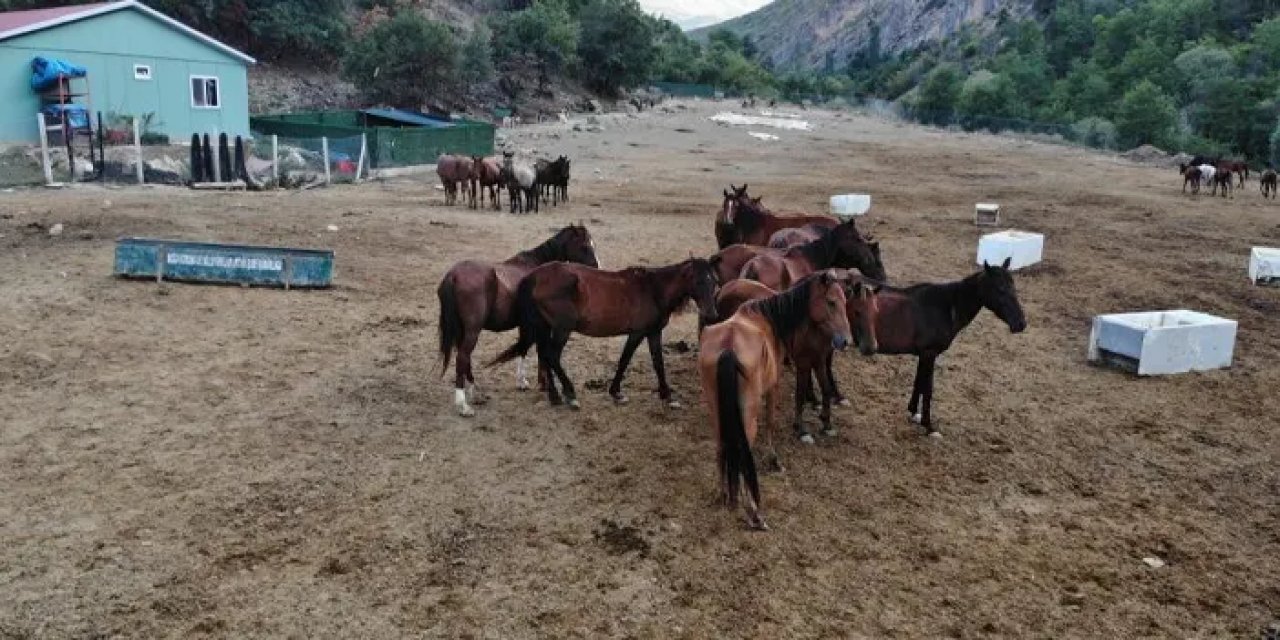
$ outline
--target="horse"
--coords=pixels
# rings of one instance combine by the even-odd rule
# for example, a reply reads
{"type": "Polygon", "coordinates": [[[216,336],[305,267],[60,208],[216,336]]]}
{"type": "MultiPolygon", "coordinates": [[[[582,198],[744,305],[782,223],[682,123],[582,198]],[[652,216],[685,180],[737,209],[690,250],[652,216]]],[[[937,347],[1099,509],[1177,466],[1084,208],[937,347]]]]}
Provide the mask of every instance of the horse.
{"type": "Polygon", "coordinates": [[[1213,164],[1203,163],[1202,164],[1194,165],[1199,169],[1201,177],[1202,184],[1207,185],[1211,185],[1214,183],[1214,179],[1217,173],[1217,169],[1213,164]]]}
{"type": "Polygon", "coordinates": [[[553,205],[557,206],[560,200],[567,201],[567,186],[569,178],[569,172],[570,160],[564,156],[559,156],[555,161],[541,159],[534,164],[541,192],[544,197],[550,197],[553,205]]]}
{"type": "Polygon", "coordinates": [[[570,175],[571,159],[561,156],[562,161],[555,176],[555,181],[552,185],[553,193],[558,197],[560,201],[568,202],[568,186],[570,179],[570,175]]]}
{"type": "Polygon", "coordinates": [[[500,209],[499,192],[504,187],[502,169],[497,159],[478,156],[473,156],[473,163],[474,168],[473,175],[478,186],[479,204],[483,207],[484,193],[487,188],[492,208],[496,210],[500,209]]]}
{"type": "Polygon", "coordinates": [[[1238,187],[1243,189],[1249,170],[1247,163],[1235,160],[1218,160],[1215,167],[1220,171],[1226,172],[1238,176],[1238,187]]]}
{"type": "MultiPolygon", "coordinates": [[[[984,262],[981,270],[959,281],[940,284],[920,284],[904,288],[882,287],[877,296],[878,309],[875,332],[879,354],[918,356],[917,368],[908,407],[911,421],[924,427],[927,434],[933,437],[942,437],[931,421],[935,363],[964,328],[968,326],[983,308],[989,309],[1015,334],[1023,332],[1027,324],[1009,268],[1011,259],[1007,259],[1000,265],[992,266],[984,262]]],[[[826,365],[832,381],[834,398],[842,397],[835,385],[830,359],[826,365]]],[[[860,309],[849,309],[851,316],[860,309]]]]}
{"type": "Polygon", "coordinates": [[[735,188],[732,195],[726,190],[723,194],[725,198],[721,210],[716,219],[716,235],[720,250],[736,243],[766,246],[773,234],[781,229],[816,225],[832,228],[839,224],[839,220],[827,215],[811,215],[793,211],[787,215],[779,215],[763,206],[761,198],[752,198],[747,195],[747,184],[740,189],[735,188]]]}
{"type": "Polygon", "coordinates": [[[786,292],[745,304],[725,321],[707,328],[700,341],[698,364],[703,395],[717,442],[717,465],[722,498],[730,508],[737,506],[743,479],[748,493],[745,509],[749,526],[761,530],[769,529],[760,510],[760,490],[751,447],[757,435],[761,396],[764,396],[764,427],[768,440],[772,440],[780,391],[779,386],[785,343],[802,331],[825,337],[834,349],[844,349],[851,341],[844,288],[834,274],[824,271],[808,277],[786,292]]]}
{"type": "Polygon", "coordinates": [[[1184,179],[1182,188],[1182,192],[1186,193],[1188,184],[1191,186],[1193,195],[1198,194],[1200,189],[1201,173],[1199,167],[1179,164],[1180,172],[1184,179]]]}
{"type": "Polygon", "coordinates": [[[780,250],[759,246],[740,244],[734,244],[719,251],[708,259],[716,270],[718,282],[723,284],[738,279],[746,263],[757,256],[763,254],[782,254],[780,250]]]}
{"type": "Polygon", "coordinates": [[[782,229],[772,235],[766,245],[770,248],[784,250],[794,246],[804,244],[820,238],[830,232],[830,228],[820,225],[809,224],[802,227],[782,229]]]}
{"type": "Polygon", "coordinates": [[[539,211],[539,205],[537,175],[534,168],[525,163],[516,163],[514,159],[514,153],[510,151],[504,151],[503,172],[507,179],[506,187],[508,191],[510,202],[510,213],[527,213],[539,211]]]}
{"type": "Polygon", "coordinates": [[[1261,174],[1260,181],[1260,190],[1264,198],[1268,198],[1275,199],[1277,190],[1277,172],[1269,167],[1261,174]]]}
{"type": "Polygon", "coordinates": [[[1221,189],[1221,197],[1228,197],[1231,193],[1233,186],[1232,171],[1220,168],[1216,168],[1211,180],[1212,184],[1212,195],[1219,195],[1219,189],[1221,189]]]}
{"type": "MultiPolygon", "coordinates": [[[[506,331],[518,327],[518,317],[514,310],[515,294],[523,278],[537,267],[549,262],[563,261],[594,267],[599,265],[594,243],[588,230],[583,226],[569,225],[535,248],[521,252],[501,263],[492,263],[470,260],[455,263],[444,276],[437,290],[440,306],[439,323],[439,348],[442,359],[441,376],[447,370],[452,353],[456,348],[455,404],[460,415],[471,416],[475,413],[468,402],[483,403],[483,398],[478,399],[471,364],[471,356],[482,329],[497,332],[506,331]]],[[[523,390],[529,388],[523,359],[517,367],[518,383],[523,390]]]]}
{"type": "Polygon", "coordinates": [[[831,267],[856,268],[865,275],[875,280],[887,280],[880,254],[879,243],[861,236],[852,219],[838,225],[825,236],[804,244],[790,248],[781,254],[763,253],[749,260],[743,267],[740,277],[758,281],[775,290],[786,290],[793,283],[812,272],[831,267]]]}
{"type": "Polygon", "coordinates": [[[444,185],[447,205],[457,204],[458,187],[461,186],[471,208],[476,208],[476,193],[473,178],[474,163],[472,158],[464,156],[455,156],[448,154],[442,154],[437,160],[437,173],[444,185]]]}
{"type": "Polygon", "coordinates": [[[627,402],[621,391],[621,382],[630,361],[641,341],[647,340],[657,380],[660,399],[674,409],[680,406],[667,382],[662,351],[662,332],[672,315],[692,298],[703,318],[709,316],[714,302],[716,283],[713,269],[707,259],[691,258],[680,263],[660,268],[631,267],[620,271],[607,271],[564,263],[543,265],[532,271],[521,283],[516,296],[516,304],[520,314],[519,340],[488,364],[492,366],[526,355],[530,347],[537,346],[540,370],[546,374],[548,400],[555,406],[566,401],[572,409],[580,408],[574,387],[564,370],[561,358],[566,344],[574,332],[594,337],[628,336],[608,392],[616,404],[627,402]],[[563,389],[563,400],[550,374],[557,377],[563,389]]]}
{"type": "MultiPolygon", "coordinates": [[[[787,344],[787,354],[795,367],[796,383],[794,429],[800,440],[807,444],[814,444],[814,438],[803,425],[803,413],[807,400],[812,393],[811,379],[816,376],[823,394],[823,401],[819,416],[823,426],[822,433],[829,436],[835,435],[836,431],[831,425],[831,406],[833,398],[833,383],[825,366],[832,353],[830,342],[822,339],[815,340],[813,332],[798,332],[787,344]]],[[[845,291],[847,303],[846,307],[849,325],[853,331],[854,344],[864,356],[874,355],[878,346],[875,331],[878,306],[876,295],[882,286],[875,284],[866,284],[857,280],[851,280],[845,291]]],[[[776,294],[773,289],[752,280],[736,280],[721,288],[716,297],[716,310],[718,317],[729,317],[742,305],[753,300],[766,298],[776,294]]]]}

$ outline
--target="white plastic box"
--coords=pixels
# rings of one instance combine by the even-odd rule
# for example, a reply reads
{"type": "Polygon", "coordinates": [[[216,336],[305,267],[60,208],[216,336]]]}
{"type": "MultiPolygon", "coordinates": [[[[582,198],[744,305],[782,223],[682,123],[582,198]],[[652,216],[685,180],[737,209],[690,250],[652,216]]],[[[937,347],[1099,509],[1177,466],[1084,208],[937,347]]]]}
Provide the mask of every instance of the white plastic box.
{"type": "Polygon", "coordinates": [[[1007,258],[1011,259],[1010,270],[1017,270],[1042,261],[1044,236],[1040,234],[1020,231],[1009,230],[985,235],[980,239],[977,255],[977,264],[981,265],[985,262],[994,265],[1001,264],[1007,258]]]}
{"type": "Polygon", "coordinates": [[[1280,248],[1254,247],[1251,252],[1248,270],[1250,281],[1256,284],[1275,286],[1280,286],[1280,248]]]}
{"type": "Polygon", "coordinates": [[[860,216],[865,214],[869,209],[871,205],[871,196],[868,194],[843,194],[830,197],[830,209],[832,214],[838,216],[860,216]]]}
{"type": "Polygon", "coordinates": [[[1000,222],[1000,205],[993,203],[979,203],[975,205],[975,224],[979,226],[998,226],[1000,222]]]}
{"type": "Polygon", "coordinates": [[[1235,339],[1238,325],[1236,321],[1187,310],[1170,310],[1103,315],[1095,316],[1090,337],[1088,357],[1090,361],[1101,361],[1120,366],[1143,376],[1173,374],[1217,369],[1231,366],[1235,339]]]}

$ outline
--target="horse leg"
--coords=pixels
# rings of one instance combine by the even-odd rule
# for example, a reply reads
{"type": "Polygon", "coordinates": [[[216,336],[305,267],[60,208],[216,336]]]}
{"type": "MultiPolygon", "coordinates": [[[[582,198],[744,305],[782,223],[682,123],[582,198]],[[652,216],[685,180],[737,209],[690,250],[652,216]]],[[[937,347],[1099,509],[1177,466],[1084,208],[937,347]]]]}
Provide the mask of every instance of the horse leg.
{"type": "Polygon", "coordinates": [[[941,437],[940,432],[932,425],[931,409],[934,386],[934,377],[936,356],[921,357],[921,362],[925,367],[925,377],[922,385],[923,399],[922,420],[921,422],[930,437],[941,437]]]}
{"type": "Polygon", "coordinates": [[[465,353],[466,401],[476,405],[482,405],[487,402],[487,398],[476,384],[471,361],[471,355],[478,341],[480,330],[477,328],[466,332],[460,344],[465,353]]]}
{"type": "Polygon", "coordinates": [[[542,338],[536,341],[539,361],[539,374],[540,382],[545,382],[545,389],[548,395],[548,401],[553,406],[563,405],[563,400],[556,386],[553,371],[553,347],[550,339],[542,338]]]}
{"type": "Polygon", "coordinates": [[[852,405],[851,401],[839,391],[833,368],[835,354],[833,350],[827,356],[825,369],[832,396],[833,403],[839,406],[847,407],[852,405]]]}
{"type": "Polygon", "coordinates": [[[563,367],[561,358],[565,347],[569,339],[569,332],[566,331],[562,333],[558,333],[553,336],[554,343],[551,347],[552,359],[549,365],[560,381],[564,396],[569,406],[574,409],[580,409],[580,404],[577,399],[574,387],[563,367]]]}
{"type": "MultiPolygon", "coordinates": [[[[834,398],[834,379],[832,378],[829,369],[819,374],[818,379],[822,394],[823,401],[820,416],[820,420],[823,426],[821,433],[825,436],[832,437],[837,435],[837,431],[833,426],[831,422],[832,413],[831,409],[834,398]]],[[[829,367],[831,361],[831,357],[834,352],[830,352],[824,358],[825,364],[829,367]]]]}
{"type": "Polygon", "coordinates": [[[924,356],[919,356],[917,362],[917,367],[915,376],[913,382],[913,386],[908,406],[908,410],[911,422],[915,424],[921,424],[922,416],[919,410],[919,403],[922,392],[922,384],[925,376],[924,369],[924,364],[925,360],[924,356]]]}
{"type": "Polygon", "coordinates": [[[628,335],[624,348],[618,363],[614,377],[607,391],[616,404],[625,404],[628,400],[621,392],[621,384],[626,370],[634,354],[640,343],[645,337],[641,334],[637,333],[628,335]]]}
{"type": "Polygon", "coordinates": [[[479,331],[466,326],[459,342],[455,363],[455,387],[454,402],[459,415],[466,417],[475,416],[475,410],[469,405],[466,389],[468,379],[472,379],[471,368],[471,355],[477,343],[479,331]]]}
{"type": "Polygon", "coordinates": [[[808,399],[813,393],[812,379],[814,372],[807,358],[798,358],[793,354],[793,360],[795,367],[795,377],[796,381],[795,394],[793,430],[800,441],[805,444],[814,444],[815,440],[805,427],[803,421],[803,416],[806,403],[808,399]]]}
{"type": "Polygon", "coordinates": [[[522,356],[518,358],[516,375],[517,379],[517,386],[519,390],[524,391],[528,390],[530,387],[530,383],[527,376],[527,356],[522,356]]]}
{"type": "Polygon", "coordinates": [[[660,399],[666,403],[669,408],[682,408],[682,404],[674,397],[666,376],[664,356],[662,350],[661,329],[646,336],[652,363],[658,380],[658,391],[660,399]]]}

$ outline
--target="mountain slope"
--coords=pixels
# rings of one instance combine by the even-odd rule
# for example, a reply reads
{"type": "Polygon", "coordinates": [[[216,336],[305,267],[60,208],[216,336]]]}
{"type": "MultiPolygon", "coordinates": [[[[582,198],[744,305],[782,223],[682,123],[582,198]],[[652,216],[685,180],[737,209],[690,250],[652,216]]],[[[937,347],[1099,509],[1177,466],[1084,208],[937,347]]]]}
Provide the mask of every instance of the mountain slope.
{"type": "Polygon", "coordinates": [[[760,60],[770,60],[776,68],[822,68],[830,51],[837,67],[842,67],[852,54],[864,50],[871,40],[872,24],[879,26],[880,52],[898,54],[950,36],[967,24],[992,22],[1004,11],[1012,18],[1028,17],[1032,11],[1032,0],[776,0],[759,10],[731,20],[695,31],[694,35],[703,37],[713,29],[726,28],[740,35],[750,36],[760,51],[760,60]]]}

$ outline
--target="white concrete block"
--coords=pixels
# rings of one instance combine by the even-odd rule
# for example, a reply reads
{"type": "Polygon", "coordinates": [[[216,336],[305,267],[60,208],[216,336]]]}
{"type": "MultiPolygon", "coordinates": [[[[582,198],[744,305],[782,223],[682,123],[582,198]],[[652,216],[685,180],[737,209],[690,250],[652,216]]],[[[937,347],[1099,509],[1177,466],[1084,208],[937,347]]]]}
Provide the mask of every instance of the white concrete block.
{"type": "Polygon", "coordinates": [[[849,216],[860,216],[865,214],[869,209],[871,205],[871,196],[867,194],[843,194],[830,197],[830,210],[833,215],[846,217],[849,216]]]}
{"type": "Polygon", "coordinates": [[[1251,252],[1248,270],[1250,281],[1257,284],[1280,286],[1280,248],[1254,247],[1251,252]]]}
{"type": "Polygon", "coordinates": [[[977,264],[981,265],[985,262],[994,265],[1000,264],[1007,258],[1011,259],[1010,269],[1014,271],[1042,261],[1044,235],[1035,233],[1009,230],[985,235],[980,239],[977,255],[977,264]]]}
{"type": "Polygon", "coordinates": [[[1224,368],[1231,365],[1237,328],[1236,321],[1187,310],[1171,310],[1102,315],[1095,316],[1089,342],[1088,360],[1116,364],[1142,375],[1163,375],[1224,368]]]}
{"type": "Polygon", "coordinates": [[[981,226],[997,226],[1000,222],[1000,205],[993,203],[978,203],[975,207],[975,224],[981,226]]]}

